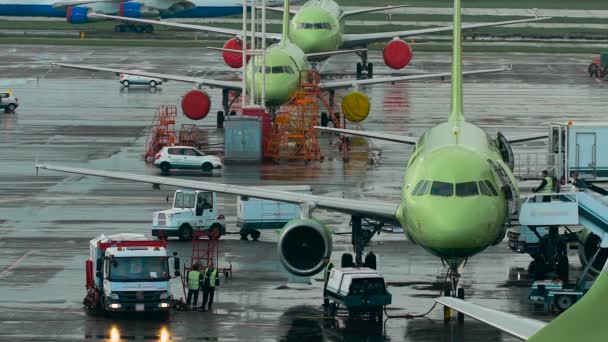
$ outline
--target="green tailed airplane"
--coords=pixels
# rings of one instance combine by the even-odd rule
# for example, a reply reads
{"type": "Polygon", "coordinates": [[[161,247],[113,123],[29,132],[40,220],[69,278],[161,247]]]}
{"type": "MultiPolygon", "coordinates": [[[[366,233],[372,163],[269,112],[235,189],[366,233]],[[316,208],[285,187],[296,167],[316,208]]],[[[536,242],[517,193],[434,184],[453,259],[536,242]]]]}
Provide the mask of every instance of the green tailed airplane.
{"type": "MultiPolygon", "coordinates": [[[[496,138],[491,137],[479,127],[466,121],[463,112],[460,1],[455,0],[453,47],[451,110],[447,121],[429,129],[418,139],[394,135],[324,128],[328,130],[415,145],[416,149],[409,161],[400,199],[397,203],[369,200],[365,201],[316,195],[308,195],[251,186],[241,186],[126,173],[37,164],[37,168],[80,174],[120,179],[245,196],[298,204],[301,208],[301,218],[290,221],[281,231],[278,244],[278,254],[283,265],[293,274],[305,276],[317,273],[324,268],[323,258],[331,255],[332,245],[331,231],[321,222],[313,217],[314,208],[350,214],[354,222],[363,218],[388,222],[398,222],[410,239],[441,259],[449,265],[452,295],[456,295],[459,277],[458,268],[466,259],[503,240],[509,211],[518,207],[515,201],[519,197],[514,178],[506,161],[505,147],[510,148],[509,141],[500,135],[496,138]]],[[[511,141],[524,141],[547,136],[520,137],[511,141]]]]}
{"type": "MultiPolygon", "coordinates": [[[[288,35],[290,41],[304,51],[312,61],[323,60],[331,56],[331,52],[344,53],[358,53],[362,62],[357,64],[357,76],[366,70],[370,77],[373,71],[373,65],[367,61],[367,45],[380,42],[390,42],[395,39],[434,33],[452,31],[454,26],[399,31],[359,34],[344,34],[345,18],[355,15],[393,9],[408,6],[404,5],[378,7],[349,11],[344,11],[340,5],[333,0],[309,0],[296,11],[291,11],[287,5],[283,8],[267,7],[267,11],[276,11],[294,15],[290,23],[290,29],[288,35]],[[356,47],[364,49],[351,49],[356,47]]],[[[89,16],[94,17],[168,26],[198,30],[242,37],[242,31],[238,30],[173,22],[159,21],[137,18],[129,18],[89,12],[89,16]]],[[[508,25],[548,19],[544,17],[508,21],[463,25],[461,29],[472,29],[476,28],[508,25]]],[[[285,40],[285,34],[267,33],[265,38],[271,41],[285,40]]],[[[411,53],[410,48],[406,47],[403,53],[411,53]]]]}
{"type": "MultiPolygon", "coordinates": [[[[265,59],[265,71],[262,65],[262,56],[254,56],[254,62],[249,61],[246,71],[246,84],[248,95],[253,89],[253,94],[258,99],[261,95],[262,86],[265,79],[265,91],[266,105],[271,108],[275,108],[289,101],[298,89],[302,80],[306,79],[311,68],[308,58],[312,55],[317,57],[343,53],[345,51],[338,51],[307,54],[295,44],[292,43],[289,37],[289,2],[285,0],[285,9],[283,23],[283,38],[277,43],[267,49],[265,59]],[[261,74],[265,72],[265,76],[261,74]]],[[[241,81],[228,81],[176,75],[172,75],[141,71],[134,71],[86,65],[80,65],[61,63],[53,63],[58,66],[76,69],[111,72],[118,74],[124,73],[161,79],[165,81],[172,80],[193,83],[199,87],[206,86],[242,92],[243,85],[241,81]]],[[[363,80],[343,80],[323,82],[320,86],[322,90],[329,90],[341,88],[356,87],[370,84],[400,82],[414,80],[449,77],[451,72],[420,75],[388,77],[363,80]]],[[[476,74],[497,72],[507,70],[504,68],[481,70],[464,72],[466,74],[476,74]]]]}

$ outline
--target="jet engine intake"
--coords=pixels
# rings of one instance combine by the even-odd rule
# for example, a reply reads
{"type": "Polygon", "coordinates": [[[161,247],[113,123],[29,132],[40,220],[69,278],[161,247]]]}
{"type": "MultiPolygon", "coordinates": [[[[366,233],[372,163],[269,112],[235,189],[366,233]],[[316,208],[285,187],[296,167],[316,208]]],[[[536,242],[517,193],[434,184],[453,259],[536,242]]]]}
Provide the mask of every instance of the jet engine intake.
{"type": "Polygon", "coordinates": [[[75,24],[84,24],[89,22],[88,14],[89,10],[88,8],[84,7],[68,7],[66,15],[66,19],[68,23],[75,24]]]}
{"type": "MultiPolygon", "coordinates": [[[[243,64],[242,57],[242,53],[229,51],[223,51],[222,56],[225,64],[232,68],[236,69],[241,68],[243,64]]],[[[223,47],[225,49],[242,51],[243,47],[242,40],[236,38],[232,38],[225,43],[223,47]]],[[[250,56],[247,56],[247,61],[249,60],[250,56]]]]}
{"type": "Polygon", "coordinates": [[[411,47],[403,39],[395,38],[385,46],[383,50],[383,55],[384,63],[389,67],[396,70],[401,69],[408,65],[411,61],[413,54],[411,47]]]}
{"type": "Polygon", "coordinates": [[[198,90],[192,90],[187,93],[182,97],[181,104],[182,110],[185,116],[192,120],[200,120],[206,117],[209,112],[211,105],[211,101],[209,96],[204,91],[198,90]]]}
{"type": "Polygon", "coordinates": [[[323,258],[331,256],[332,248],[332,240],[331,231],[323,224],[315,219],[294,219],[287,223],[282,230],[280,236],[278,243],[278,253],[280,260],[283,265],[290,273],[300,276],[310,276],[316,274],[322,270],[325,266],[323,258]]]}

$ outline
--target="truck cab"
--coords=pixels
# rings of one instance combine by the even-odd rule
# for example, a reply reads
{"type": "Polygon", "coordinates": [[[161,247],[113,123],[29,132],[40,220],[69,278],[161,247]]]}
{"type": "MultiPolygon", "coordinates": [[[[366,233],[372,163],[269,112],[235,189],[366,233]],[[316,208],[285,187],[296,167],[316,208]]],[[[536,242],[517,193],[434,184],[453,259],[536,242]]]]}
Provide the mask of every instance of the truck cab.
{"type": "Polygon", "coordinates": [[[210,231],[211,232],[216,230],[219,235],[225,235],[225,219],[224,215],[220,214],[216,199],[216,193],[205,191],[177,190],[174,195],[173,200],[173,208],[166,210],[153,213],[153,224],[152,235],[161,238],[166,238],[170,236],[176,236],[181,240],[185,241],[192,240],[194,230],[210,231]]]}
{"type": "Polygon", "coordinates": [[[87,263],[87,282],[88,296],[92,293],[96,293],[93,298],[98,298],[96,305],[105,312],[169,312],[172,298],[170,290],[170,283],[171,277],[169,265],[169,254],[167,250],[165,241],[152,240],[140,234],[118,234],[110,236],[101,235],[90,243],[91,256],[87,263]]]}

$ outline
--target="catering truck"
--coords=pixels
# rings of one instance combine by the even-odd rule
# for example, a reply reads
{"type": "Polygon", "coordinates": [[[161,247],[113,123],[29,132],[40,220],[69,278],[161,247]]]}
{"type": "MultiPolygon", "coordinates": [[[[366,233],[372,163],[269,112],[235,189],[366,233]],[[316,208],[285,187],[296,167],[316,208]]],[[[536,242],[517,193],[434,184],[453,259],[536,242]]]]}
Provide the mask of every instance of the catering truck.
{"type": "MultiPolygon", "coordinates": [[[[86,308],[99,310],[105,313],[116,312],[156,312],[168,314],[171,306],[172,296],[170,290],[169,255],[167,250],[166,241],[153,240],[141,234],[119,234],[106,236],[102,234],[90,241],[90,255],[86,262],[86,281],[87,295],[83,301],[86,308]]],[[[178,276],[178,265],[174,276],[178,276]]]]}

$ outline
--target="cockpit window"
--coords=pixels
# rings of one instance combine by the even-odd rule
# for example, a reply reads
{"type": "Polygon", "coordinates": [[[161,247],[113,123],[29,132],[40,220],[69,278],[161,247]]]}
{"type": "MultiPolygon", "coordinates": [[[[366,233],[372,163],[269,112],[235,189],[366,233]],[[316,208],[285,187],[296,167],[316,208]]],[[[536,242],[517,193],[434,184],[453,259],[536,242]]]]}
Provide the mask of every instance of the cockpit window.
{"type": "Polygon", "coordinates": [[[436,181],[433,181],[430,193],[431,195],[448,197],[452,196],[454,191],[453,187],[453,183],[449,183],[436,181]]]}
{"type": "Polygon", "coordinates": [[[430,186],[431,186],[431,181],[427,181],[429,180],[425,181],[422,187],[419,190],[417,194],[419,196],[428,194],[430,186]]]}
{"type": "Polygon", "coordinates": [[[328,30],[331,29],[331,24],[329,23],[299,23],[298,26],[299,29],[313,29],[317,30],[324,29],[328,30]]]}
{"type": "Polygon", "coordinates": [[[484,181],[491,191],[493,196],[498,196],[498,194],[492,183],[488,180],[486,180],[484,181]]]}
{"type": "Polygon", "coordinates": [[[491,191],[490,189],[485,182],[486,181],[480,181],[478,182],[480,193],[485,196],[493,196],[491,191]]]}
{"type": "MultiPolygon", "coordinates": [[[[266,66],[265,69],[265,73],[268,74],[279,74],[284,73],[293,74],[294,72],[291,66],[266,66]]],[[[258,70],[258,73],[262,73],[264,69],[260,66],[258,70]]]]}
{"type": "Polygon", "coordinates": [[[418,192],[420,188],[421,188],[425,181],[424,180],[420,180],[417,184],[413,190],[411,194],[413,195],[417,195],[418,192]]]}
{"type": "Polygon", "coordinates": [[[480,194],[478,189],[477,182],[465,182],[463,183],[457,183],[456,186],[456,195],[460,197],[476,196],[480,194]]]}

